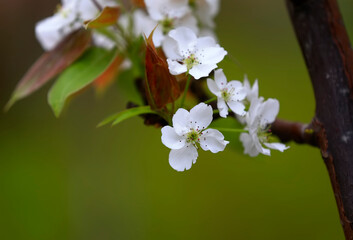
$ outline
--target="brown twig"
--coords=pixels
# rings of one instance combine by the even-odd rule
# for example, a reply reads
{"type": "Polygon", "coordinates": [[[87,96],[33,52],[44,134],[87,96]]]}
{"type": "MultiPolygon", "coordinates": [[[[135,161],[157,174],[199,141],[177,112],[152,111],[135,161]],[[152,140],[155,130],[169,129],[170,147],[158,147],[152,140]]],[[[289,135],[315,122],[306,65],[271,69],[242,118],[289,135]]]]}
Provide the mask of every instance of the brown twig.
{"type": "Polygon", "coordinates": [[[308,124],[304,124],[297,122],[292,122],[284,120],[278,119],[276,119],[274,123],[271,124],[271,130],[274,135],[278,136],[281,141],[285,143],[286,142],[293,141],[300,144],[308,144],[314,146],[318,146],[318,144],[317,133],[321,130],[317,127],[313,125],[315,124],[312,123],[308,124]]]}

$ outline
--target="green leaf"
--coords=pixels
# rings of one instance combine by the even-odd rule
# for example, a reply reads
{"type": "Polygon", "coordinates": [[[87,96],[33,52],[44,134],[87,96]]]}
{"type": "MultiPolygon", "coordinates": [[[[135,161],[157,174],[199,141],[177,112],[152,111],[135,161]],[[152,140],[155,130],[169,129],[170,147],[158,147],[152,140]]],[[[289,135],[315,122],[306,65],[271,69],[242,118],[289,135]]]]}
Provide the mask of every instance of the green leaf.
{"type": "Polygon", "coordinates": [[[72,65],[63,72],[59,77],[54,85],[49,92],[48,97],[48,101],[54,112],[58,118],[63,109],[65,104],[69,97],[86,87],[93,82],[96,78],[100,76],[110,64],[116,53],[116,51],[108,51],[100,48],[92,47],[79,59],[72,65]]]}
{"type": "Polygon", "coordinates": [[[112,122],[112,126],[116,125],[127,119],[143,114],[156,114],[156,112],[152,110],[151,110],[150,106],[143,106],[141,107],[131,108],[118,113],[112,115],[108,117],[100,123],[99,123],[97,127],[100,127],[108,124],[112,122]]]}

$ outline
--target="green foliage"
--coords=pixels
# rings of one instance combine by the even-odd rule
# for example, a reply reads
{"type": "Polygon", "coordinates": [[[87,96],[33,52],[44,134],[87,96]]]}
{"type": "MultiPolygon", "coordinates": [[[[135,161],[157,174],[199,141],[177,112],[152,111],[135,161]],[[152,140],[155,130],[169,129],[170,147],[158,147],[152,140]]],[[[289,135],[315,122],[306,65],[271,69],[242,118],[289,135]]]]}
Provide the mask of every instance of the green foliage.
{"type": "Polygon", "coordinates": [[[86,87],[93,82],[96,78],[100,76],[109,65],[115,55],[115,51],[108,51],[100,48],[92,47],[79,59],[62,73],[59,77],[54,85],[49,92],[48,97],[48,101],[54,112],[58,118],[63,109],[65,104],[69,97],[86,87]]]}
{"type": "Polygon", "coordinates": [[[98,127],[100,127],[108,124],[112,122],[112,126],[116,125],[122,122],[123,121],[136,116],[143,114],[147,114],[156,113],[155,111],[151,110],[150,106],[143,106],[141,107],[131,108],[118,113],[112,115],[108,117],[100,123],[99,122],[98,127]]]}

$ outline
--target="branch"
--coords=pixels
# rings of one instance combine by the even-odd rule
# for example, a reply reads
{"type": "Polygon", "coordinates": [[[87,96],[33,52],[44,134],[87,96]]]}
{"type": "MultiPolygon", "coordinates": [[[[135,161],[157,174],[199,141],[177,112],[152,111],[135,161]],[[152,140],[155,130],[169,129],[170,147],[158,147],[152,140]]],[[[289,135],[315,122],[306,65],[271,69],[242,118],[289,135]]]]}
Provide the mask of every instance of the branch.
{"type": "Polygon", "coordinates": [[[340,215],[342,225],[345,233],[346,239],[353,239],[353,137],[353,51],[350,44],[336,0],[316,0],[312,1],[304,0],[286,0],[291,19],[302,51],[304,56],[314,89],[316,102],[316,110],[315,125],[321,129],[318,136],[318,144],[329,173],[340,215]]]}
{"type": "Polygon", "coordinates": [[[314,146],[318,146],[318,132],[321,130],[312,123],[308,124],[304,124],[297,122],[291,122],[284,120],[278,119],[277,118],[275,122],[271,124],[271,131],[274,135],[278,136],[281,141],[282,142],[287,143],[285,142],[293,141],[300,144],[308,144],[314,146]]]}

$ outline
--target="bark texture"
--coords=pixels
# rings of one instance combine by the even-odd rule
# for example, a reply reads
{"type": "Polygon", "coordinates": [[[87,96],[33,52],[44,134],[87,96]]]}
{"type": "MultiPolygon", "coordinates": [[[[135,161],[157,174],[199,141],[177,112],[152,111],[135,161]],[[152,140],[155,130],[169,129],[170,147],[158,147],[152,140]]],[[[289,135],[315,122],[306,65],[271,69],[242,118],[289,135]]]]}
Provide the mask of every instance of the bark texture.
{"type": "Polygon", "coordinates": [[[315,93],[316,103],[316,116],[311,124],[315,134],[316,144],[321,149],[321,153],[327,167],[336,199],[346,239],[353,239],[353,118],[353,51],[350,44],[336,0],[286,0],[291,19],[309,72],[315,93]]]}

